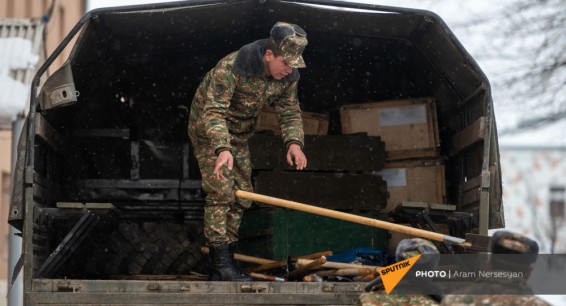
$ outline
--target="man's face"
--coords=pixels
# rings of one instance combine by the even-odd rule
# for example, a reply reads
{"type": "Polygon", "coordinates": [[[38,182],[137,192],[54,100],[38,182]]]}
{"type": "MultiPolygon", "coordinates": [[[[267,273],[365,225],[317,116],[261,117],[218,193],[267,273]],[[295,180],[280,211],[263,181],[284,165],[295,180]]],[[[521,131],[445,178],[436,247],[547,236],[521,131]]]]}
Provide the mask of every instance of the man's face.
{"type": "Polygon", "coordinates": [[[267,69],[269,74],[274,78],[278,80],[279,80],[285,77],[289,74],[291,73],[293,68],[287,65],[284,60],[283,56],[279,56],[275,57],[272,54],[271,59],[267,61],[267,69]]]}

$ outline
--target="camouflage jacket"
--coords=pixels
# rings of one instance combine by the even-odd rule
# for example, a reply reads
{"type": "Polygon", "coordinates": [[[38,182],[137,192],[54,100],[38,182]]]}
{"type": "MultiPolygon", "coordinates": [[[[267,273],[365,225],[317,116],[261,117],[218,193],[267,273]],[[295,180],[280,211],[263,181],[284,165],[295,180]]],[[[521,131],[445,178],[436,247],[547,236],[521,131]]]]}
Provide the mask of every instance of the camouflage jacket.
{"type": "Polygon", "coordinates": [[[280,80],[265,76],[265,67],[263,62],[266,40],[260,40],[244,46],[239,50],[228,55],[217,63],[213,69],[207,73],[198,88],[192,102],[189,120],[189,136],[201,144],[212,146],[216,154],[224,150],[231,150],[231,143],[238,142],[245,142],[253,135],[258,115],[266,104],[271,106],[277,111],[284,141],[287,146],[291,143],[298,143],[302,147],[304,143],[304,135],[300,109],[297,96],[297,86],[299,78],[299,73],[297,69],[293,69],[292,73],[280,80]]]}

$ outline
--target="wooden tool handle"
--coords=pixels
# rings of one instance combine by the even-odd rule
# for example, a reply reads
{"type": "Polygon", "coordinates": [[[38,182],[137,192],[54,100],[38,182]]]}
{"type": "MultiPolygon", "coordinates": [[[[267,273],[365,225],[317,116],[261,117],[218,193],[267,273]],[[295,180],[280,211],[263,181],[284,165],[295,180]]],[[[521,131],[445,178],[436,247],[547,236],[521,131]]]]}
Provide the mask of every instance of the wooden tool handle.
{"type": "MultiPolygon", "coordinates": [[[[270,270],[276,268],[282,267],[287,265],[287,260],[282,260],[284,261],[275,261],[270,263],[260,264],[259,266],[244,268],[243,270],[246,272],[254,272],[270,270]]],[[[330,251],[322,251],[324,252],[319,252],[291,258],[292,261],[295,261],[299,259],[315,259],[319,258],[323,256],[332,256],[334,252],[330,251]]]]}
{"type": "Polygon", "coordinates": [[[251,271],[250,276],[253,278],[265,280],[270,281],[274,281],[281,282],[286,281],[282,278],[263,274],[252,272],[251,271]]]}
{"type": "Polygon", "coordinates": [[[264,271],[273,269],[283,267],[287,265],[287,261],[275,261],[275,262],[263,264],[258,265],[258,266],[248,267],[241,269],[245,272],[253,272],[264,271]]]}
{"type": "MultiPolygon", "coordinates": [[[[267,259],[256,257],[235,253],[234,255],[234,259],[239,261],[258,264],[262,265],[263,264],[270,264],[275,262],[275,261],[267,259]]],[[[209,248],[204,246],[202,247],[201,248],[201,253],[205,254],[209,254],[209,248]]]]}
{"type": "Polygon", "coordinates": [[[372,270],[367,268],[346,268],[342,269],[338,269],[326,270],[315,272],[320,276],[364,276],[370,274],[372,274],[372,270]]]}
{"type": "Polygon", "coordinates": [[[320,252],[304,255],[299,256],[291,258],[292,261],[295,261],[299,259],[317,259],[323,256],[326,257],[331,256],[333,255],[333,251],[324,251],[320,252]]]}
{"type": "Polygon", "coordinates": [[[325,257],[323,256],[319,258],[318,259],[312,260],[307,264],[302,266],[298,266],[296,270],[291,271],[288,276],[289,279],[301,278],[311,270],[316,268],[319,267],[327,262],[325,257]]]}
{"type": "Polygon", "coordinates": [[[463,239],[442,234],[393,223],[341,212],[300,203],[258,194],[241,190],[237,190],[235,194],[238,198],[247,199],[281,207],[293,209],[310,213],[357,223],[370,226],[406,234],[438,241],[458,244],[466,242],[463,239]]]}
{"type": "MultiPolygon", "coordinates": [[[[381,267],[377,266],[368,265],[364,265],[348,263],[326,261],[325,263],[320,266],[326,268],[340,269],[344,269],[353,268],[353,269],[364,268],[371,269],[369,270],[373,273],[377,273],[378,271],[381,267]]],[[[314,260],[306,259],[298,259],[297,261],[297,265],[300,266],[304,266],[309,264],[314,260]]]]}

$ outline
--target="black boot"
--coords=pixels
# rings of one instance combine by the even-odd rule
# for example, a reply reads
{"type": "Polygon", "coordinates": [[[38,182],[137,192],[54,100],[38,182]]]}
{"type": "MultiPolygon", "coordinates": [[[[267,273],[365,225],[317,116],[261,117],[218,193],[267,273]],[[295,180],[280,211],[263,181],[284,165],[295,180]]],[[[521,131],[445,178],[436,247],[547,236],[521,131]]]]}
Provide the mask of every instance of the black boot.
{"type": "Polygon", "coordinates": [[[223,243],[218,245],[212,246],[209,247],[210,251],[211,263],[209,277],[209,281],[253,281],[250,277],[242,273],[234,266],[233,261],[233,257],[230,252],[228,243],[223,243]]]}

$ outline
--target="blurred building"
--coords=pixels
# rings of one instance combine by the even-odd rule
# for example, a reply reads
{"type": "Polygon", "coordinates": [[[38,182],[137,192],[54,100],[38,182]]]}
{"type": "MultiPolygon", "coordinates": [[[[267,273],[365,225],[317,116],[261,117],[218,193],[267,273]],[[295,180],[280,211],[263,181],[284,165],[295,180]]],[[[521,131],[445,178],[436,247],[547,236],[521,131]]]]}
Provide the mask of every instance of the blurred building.
{"type": "Polygon", "coordinates": [[[566,182],[566,147],[540,147],[522,145],[524,146],[500,147],[503,188],[503,200],[505,211],[506,229],[519,232],[536,240],[539,244],[542,253],[549,253],[562,254],[566,253],[566,224],[565,220],[566,182]]]}
{"type": "MultiPolygon", "coordinates": [[[[20,19],[24,19],[32,21],[42,21],[45,26],[44,30],[45,43],[41,50],[44,57],[48,56],[59,44],[86,11],[86,0],[2,0],[0,3],[0,18],[20,19]]],[[[55,66],[59,67],[68,56],[71,50],[67,49],[62,54],[57,60],[55,66]]]]}
{"type": "MultiPolygon", "coordinates": [[[[11,188],[11,172],[12,122],[18,113],[23,114],[28,110],[30,85],[36,70],[53,51],[85,12],[86,5],[84,0],[0,0],[0,7],[0,295],[5,296],[8,272],[8,226],[7,222],[9,205],[9,195],[11,188]]],[[[62,65],[71,50],[67,48],[58,58],[49,72],[53,72],[62,65]]],[[[4,305],[5,299],[1,299],[0,305],[4,305]]]]}

